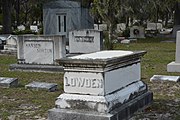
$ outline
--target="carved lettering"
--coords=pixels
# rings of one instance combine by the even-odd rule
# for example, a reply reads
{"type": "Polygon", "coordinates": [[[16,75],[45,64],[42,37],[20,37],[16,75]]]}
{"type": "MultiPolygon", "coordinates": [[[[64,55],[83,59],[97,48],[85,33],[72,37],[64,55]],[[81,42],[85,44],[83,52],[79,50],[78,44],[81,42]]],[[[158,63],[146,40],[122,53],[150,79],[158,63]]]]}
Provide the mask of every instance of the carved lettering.
{"type": "Polygon", "coordinates": [[[37,49],[37,52],[40,53],[52,53],[52,49],[37,49]]]}
{"type": "Polygon", "coordinates": [[[94,43],[94,37],[86,36],[75,36],[75,42],[81,42],[94,43]]]}
{"type": "Polygon", "coordinates": [[[26,47],[33,48],[40,48],[41,46],[41,44],[33,43],[30,43],[26,44],[26,47]]]}
{"type": "Polygon", "coordinates": [[[25,46],[31,49],[33,49],[37,51],[37,53],[53,53],[53,50],[52,49],[42,48],[41,44],[39,43],[26,43],[25,46]]]}
{"type": "Polygon", "coordinates": [[[103,82],[102,84],[103,80],[102,79],[90,78],[77,78],[79,77],[74,78],[70,77],[72,78],[65,77],[64,79],[66,80],[64,82],[65,86],[73,87],[77,87],[92,88],[103,88],[103,82]]]}

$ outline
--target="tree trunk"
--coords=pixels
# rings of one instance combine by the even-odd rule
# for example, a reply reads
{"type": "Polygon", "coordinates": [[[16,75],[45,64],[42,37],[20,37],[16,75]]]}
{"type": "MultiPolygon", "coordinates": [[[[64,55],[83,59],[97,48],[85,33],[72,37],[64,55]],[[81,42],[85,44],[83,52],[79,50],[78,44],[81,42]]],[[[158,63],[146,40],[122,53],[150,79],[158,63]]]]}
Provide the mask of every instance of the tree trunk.
{"type": "Polygon", "coordinates": [[[19,18],[20,12],[20,4],[19,0],[16,0],[16,22],[17,20],[16,26],[19,26],[20,24],[19,18]]]}
{"type": "Polygon", "coordinates": [[[177,2],[175,7],[174,20],[174,25],[180,25],[180,2],[177,2]]]}
{"type": "Polygon", "coordinates": [[[109,30],[108,34],[109,32],[108,39],[109,39],[108,42],[108,48],[107,46],[108,50],[112,50],[113,49],[112,40],[113,26],[110,22],[109,26],[109,30]]]}
{"type": "Polygon", "coordinates": [[[11,34],[12,30],[11,25],[11,18],[12,4],[12,0],[3,0],[2,4],[3,3],[2,9],[3,15],[3,33],[6,34],[11,34]]]}
{"type": "Polygon", "coordinates": [[[166,12],[165,19],[165,26],[166,28],[168,24],[169,16],[168,12],[166,12]]]}

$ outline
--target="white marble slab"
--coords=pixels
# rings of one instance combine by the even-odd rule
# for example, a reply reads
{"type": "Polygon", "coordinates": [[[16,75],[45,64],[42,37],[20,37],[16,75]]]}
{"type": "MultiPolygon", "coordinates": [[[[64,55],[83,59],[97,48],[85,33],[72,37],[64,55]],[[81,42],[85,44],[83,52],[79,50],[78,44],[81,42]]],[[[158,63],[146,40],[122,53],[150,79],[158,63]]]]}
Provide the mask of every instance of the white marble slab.
{"type": "Polygon", "coordinates": [[[173,76],[159,75],[155,75],[149,79],[151,80],[149,81],[169,81],[178,82],[180,80],[180,76],[173,76]]]}
{"type": "Polygon", "coordinates": [[[102,50],[102,36],[100,31],[96,30],[74,30],[76,31],[71,31],[69,34],[69,43],[70,53],[89,53],[98,51],[102,50]]]}
{"type": "Polygon", "coordinates": [[[105,95],[111,93],[128,85],[134,82],[139,81],[141,76],[140,71],[141,73],[140,67],[140,63],[136,63],[138,64],[135,64],[125,67],[110,71],[104,72],[99,72],[95,73],[91,72],[65,72],[64,77],[64,91],[67,93],[77,93],[82,94],[101,95],[105,95]]]}
{"type": "Polygon", "coordinates": [[[54,59],[53,58],[53,42],[51,41],[25,41],[24,48],[24,54],[25,62],[31,64],[53,64],[54,60],[53,62],[54,59]]]}
{"type": "Polygon", "coordinates": [[[65,72],[64,77],[64,91],[67,93],[72,93],[89,94],[93,94],[97,95],[104,94],[104,81],[103,74],[99,73],[95,73],[79,72],[65,72]]]}
{"type": "Polygon", "coordinates": [[[116,50],[109,50],[107,51],[102,51],[93,53],[80,55],[72,57],[69,58],[74,59],[106,59],[115,57],[119,57],[129,55],[133,53],[132,51],[128,51],[116,50]]]}

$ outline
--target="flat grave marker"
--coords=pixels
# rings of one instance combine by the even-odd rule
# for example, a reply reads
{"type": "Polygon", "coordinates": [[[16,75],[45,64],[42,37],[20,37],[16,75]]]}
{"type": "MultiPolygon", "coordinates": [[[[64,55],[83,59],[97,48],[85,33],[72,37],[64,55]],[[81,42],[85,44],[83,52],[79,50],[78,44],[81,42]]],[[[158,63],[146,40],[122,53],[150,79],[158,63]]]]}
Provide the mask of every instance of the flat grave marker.
{"type": "Polygon", "coordinates": [[[180,76],[174,76],[160,75],[155,75],[149,79],[151,80],[149,81],[169,81],[178,82],[180,80],[180,76]]]}
{"type": "Polygon", "coordinates": [[[39,90],[46,90],[52,92],[57,90],[57,84],[53,83],[37,82],[34,81],[25,86],[26,89],[39,90]]]}
{"type": "Polygon", "coordinates": [[[6,87],[4,88],[14,87],[18,86],[18,79],[16,78],[10,78],[4,77],[0,77],[0,87],[6,87]]]}

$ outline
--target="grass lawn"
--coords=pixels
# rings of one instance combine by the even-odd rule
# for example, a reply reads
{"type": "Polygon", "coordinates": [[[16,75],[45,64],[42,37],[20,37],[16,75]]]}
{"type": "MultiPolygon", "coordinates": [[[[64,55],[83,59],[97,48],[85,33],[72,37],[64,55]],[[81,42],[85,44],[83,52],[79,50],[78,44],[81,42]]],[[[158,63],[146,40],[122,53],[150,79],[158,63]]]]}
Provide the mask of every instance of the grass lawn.
{"type": "MultiPolygon", "coordinates": [[[[47,119],[47,110],[53,108],[55,104],[54,105],[55,100],[63,91],[63,73],[46,73],[26,72],[10,71],[8,70],[9,64],[16,63],[16,57],[11,55],[0,55],[0,77],[11,77],[18,78],[20,85],[16,88],[12,88],[8,89],[6,88],[0,88],[0,119],[4,120],[15,117],[18,120],[33,119],[31,120],[42,119],[47,119]],[[54,92],[38,91],[26,90],[23,86],[33,81],[40,81],[47,82],[58,83],[58,91],[54,92]]],[[[175,43],[159,42],[163,39],[143,39],[133,43],[126,45],[118,44],[114,45],[114,49],[119,50],[119,49],[124,50],[130,50],[134,51],[139,50],[144,50],[148,52],[142,59],[142,80],[148,84],[149,88],[154,94],[154,102],[152,106],[144,111],[136,113],[134,118],[132,119],[148,118],[151,120],[162,119],[167,120],[180,120],[180,83],[170,82],[155,82],[153,83],[148,80],[155,74],[164,75],[180,75],[180,73],[168,73],[166,67],[168,63],[174,61],[175,57],[175,43]]]]}

